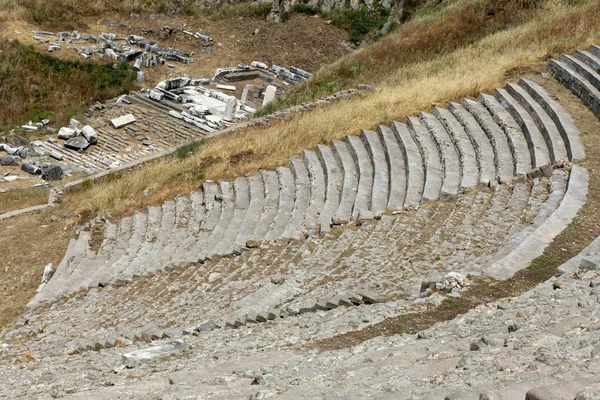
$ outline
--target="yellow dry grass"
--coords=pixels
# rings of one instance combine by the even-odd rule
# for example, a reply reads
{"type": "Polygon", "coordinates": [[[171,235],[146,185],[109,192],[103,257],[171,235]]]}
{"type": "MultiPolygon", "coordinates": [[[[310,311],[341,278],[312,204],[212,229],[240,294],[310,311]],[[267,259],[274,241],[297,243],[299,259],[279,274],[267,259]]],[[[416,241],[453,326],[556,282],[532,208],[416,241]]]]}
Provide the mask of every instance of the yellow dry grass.
{"type": "Polygon", "coordinates": [[[37,205],[45,204],[48,202],[49,192],[49,188],[26,188],[11,191],[4,193],[0,193],[0,214],[37,205]]]}
{"type": "MultiPolygon", "coordinates": [[[[600,1],[584,0],[575,3],[555,0],[543,3],[528,21],[482,38],[477,42],[444,55],[390,69],[386,79],[381,84],[381,90],[366,96],[339,103],[263,128],[256,127],[216,137],[205,142],[200,152],[184,160],[163,160],[127,175],[115,182],[95,184],[88,190],[66,196],[77,215],[87,215],[93,212],[109,211],[115,215],[128,213],[134,208],[162,201],[187,192],[200,185],[199,172],[208,179],[230,178],[258,168],[269,168],[285,164],[294,156],[316,145],[357,133],[362,129],[374,129],[379,124],[388,123],[450,101],[492,90],[518,75],[519,70],[530,68],[542,68],[549,57],[600,41],[600,1]],[[143,196],[143,191],[149,189],[152,193],[143,196]]],[[[368,47],[350,56],[359,59],[371,57],[368,47]]],[[[430,16],[419,23],[435,23],[435,18],[430,16]]],[[[392,35],[387,41],[399,40],[392,35]]]]}

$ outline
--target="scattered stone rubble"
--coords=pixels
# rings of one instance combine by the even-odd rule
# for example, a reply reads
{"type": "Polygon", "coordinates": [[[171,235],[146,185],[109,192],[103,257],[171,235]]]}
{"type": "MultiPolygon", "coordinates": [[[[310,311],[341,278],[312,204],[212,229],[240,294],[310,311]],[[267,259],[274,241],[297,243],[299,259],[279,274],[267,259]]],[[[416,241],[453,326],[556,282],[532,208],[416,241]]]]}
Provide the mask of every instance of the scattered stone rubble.
{"type": "MultiPolygon", "coordinates": [[[[0,150],[7,153],[0,156],[0,165],[5,166],[17,166],[24,172],[30,175],[39,175],[45,181],[59,180],[63,178],[66,167],[53,163],[46,163],[41,157],[48,155],[52,158],[52,154],[48,154],[41,148],[42,144],[40,141],[31,141],[22,137],[17,136],[13,137],[3,137],[4,143],[0,143],[0,150]]],[[[18,179],[19,175],[9,175],[10,172],[3,177],[3,181],[12,181],[18,179]]]]}
{"type": "MultiPolygon", "coordinates": [[[[153,41],[137,35],[129,35],[125,37],[120,37],[113,33],[102,33],[97,36],[80,34],[78,31],[53,33],[52,32],[34,31],[34,39],[43,43],[49,43],[48,51],[53,52],[61,50],[65,44],[67,49],[72,49],[86,59],[95,55],[100,58],[107,58],[123,62],[133,62],[133,67],[138,73],[138,81],[143,81],[142,67],[148,68],[164,64],[167,60],[187,64],[194,62],[193,55],[173,48],[162,48],[153,41]]],[[[207,44],[212,43],[212,38],[198,33],[193,33],[192,36],[207,44]]]]}

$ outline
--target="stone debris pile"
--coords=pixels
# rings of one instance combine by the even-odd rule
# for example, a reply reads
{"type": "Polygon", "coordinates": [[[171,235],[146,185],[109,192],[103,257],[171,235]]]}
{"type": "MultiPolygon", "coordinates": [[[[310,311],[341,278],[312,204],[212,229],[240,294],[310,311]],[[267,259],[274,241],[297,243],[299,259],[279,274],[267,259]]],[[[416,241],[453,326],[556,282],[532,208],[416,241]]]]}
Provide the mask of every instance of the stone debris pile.
{"type": "MultiPolygon", "coordinates": [[[[60,180],[64,175],[63,167],[57,164],[43,162],[39,157],[48,156],[52,157],[52,154],[48,154],[43,150],[41,141],[30,141],[23,137],[16,136],[3,138],[4,143],[0,143],[0,150],[7,153],[0,156],[0,165],[8,167],[12,166],[19,167],[24,172],[30,175],[38,175],[45,180],[60,180]]],[[[3,178],[3,181],[13,181],[19,179],[18,175],[7,172],[3,178]]]]}
{"type": "Polygon", "coordinates": [[[163,81],[147,93],[149,99],[158,102],[182,103],[178,110],[169,110],[169,115],[183,121],[211,134],[217,130],[225,128],[238,121],[246,120],[250,114],[257,110],[243,104],[233,96],[224,93],[220,91],[211,89],[206,86],[211,82],[207,79],[193,79],[186,77],[180,77],[163,81]]]}
{"type": "MultiPolygon", "coordinates": [[[[58,138],[67,141],[62,145],[66,148],[81,152],[85,151],[90,145],[96,145],[98,142],[98,135],[94,128],[89,125],[82,126],[82,123],[75,119],[71,119],[69,127],[61,127],[58,134],[58,138]]],[[[55,158],[60,159],[60,155],[57,153],[55,158]]]]}
{"type": "MultiPolygon", "coordinates": [[[[50,32],[34,31],[34,39],[43,43],[49,43],[48,51],[53,52],[61,50],[65,44],[67,49],[72,49],[86,59],[95,55],[100,58],[106,57],[115,60],[129,63],[133,62],[133,68],[140,72],[142,67],[149,68],[163,64],[167,61],[178,62],[188,64],[195,61],[192,54],[168,47],[166,48],[160,47],[157,43],[142,36],[132,35],[121,37],[113,33],[102,33],[97,36],[80,34],[79,31],[54,33],[50,32]]],[[[213,39],[198,33],[193,35],[202,41],[210,43],[213,39]]],[[[138,74],[138,80],[143,80],[143,74],[138,74]]]]}
{"type": "Polygon", "coordinates": [[[211,134],[216,130],[223,129],[238,121],[245,121],[249,115],[273,101],[277,95],[283,92],[285,85],[296,84],[310,78],[311,74],[294,66],[289,69],[274,65],[270,68],[264,63],[255,61],[250,65],[240,64],[236,67],[226,68],[218,68],[212,78],[193,79],[186,76],[166,80],[161,82],[152,90],[143,92],[148,98],[156,102],[163,102],[176,109],[167,112],[173,117],[184,121],[211,134]],[[253,84],[244,85],[241,95],[238,91],[239,85],[231,84],[244,81],[253,81],[253,84]],[[263,86],[257,86],[254,81],[258,79],[265,82],[263,86]],[[212,84],[216,89],[210,88],[212,84]],[[183,106],[177,106],[181,102],[183,106]]]}

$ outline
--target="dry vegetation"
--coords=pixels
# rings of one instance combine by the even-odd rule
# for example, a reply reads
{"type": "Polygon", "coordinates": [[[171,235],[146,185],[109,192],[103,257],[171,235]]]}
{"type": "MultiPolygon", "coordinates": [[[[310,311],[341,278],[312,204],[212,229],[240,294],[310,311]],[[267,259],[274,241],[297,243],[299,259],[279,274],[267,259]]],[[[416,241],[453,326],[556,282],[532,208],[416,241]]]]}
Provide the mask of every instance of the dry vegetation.
{"type": "Polygon", "coordinates": [[[25,189],[20,189],[11,191],[4,193],[0,193],[0,214],[37,205],[45,204],[48,202],[49,192],[49,188],[27,188],[25,189]]]}
{"type": "MultiPolygon", "coordinates": [[[[75,214],[85,217],[98,212],[109,211],[115,216],[131,212],[135,208],[160,202],[198,187],[202,178],[216,179],[236,176],[256,168],[268,168],[287,163],[290,158],[315,145],[356,133],[362,128],[375,128],[378,124],[387,123],[449,101],[491,90],[529,68],[541,69],[548,58],[600,40],[600,3],[592,0],[527,2],[528,7],[522,7],[520,1],[460,0],[434,14],[418,17],[397,33],[384,38],[375,46],[367,47],[330,67],[336,71],[345,66],[363,65],[366,72],[358,74],[356,80],[347,77],[345,82],[351,87],[365,77],[380,85],[381,90],[365,97],[339,103],[309,114],[298,116],[289,121],[264,128],[251,128],[207,140],[196,154],[185,159],[165,159],[114,181],[94,184],[85,191],[70,194],[64,198],[72,205],[75,214]],[[430,54],[436,43],[441,45],[438,55],[430,54]],[[378,65],[383,66],[379,72],[373,70],[378,65]],[[496,26],[486,34],[488,26],[496,26]],[[445,40],[450,34],[452,41],[445,40]],[[147,195],[141,194],[148,189],[147,195]]],[[[326,69],[319,73],[317,80],[331,73],[326,69]]]]}

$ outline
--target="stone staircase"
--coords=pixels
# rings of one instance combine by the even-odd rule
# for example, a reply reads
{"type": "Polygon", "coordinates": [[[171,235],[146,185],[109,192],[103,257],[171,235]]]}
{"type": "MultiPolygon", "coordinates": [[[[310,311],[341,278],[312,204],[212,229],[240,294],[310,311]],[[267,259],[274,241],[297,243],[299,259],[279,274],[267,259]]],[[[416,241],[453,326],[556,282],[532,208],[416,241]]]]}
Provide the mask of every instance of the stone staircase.
{"type": "Polygon", "coordinates": [[[76,348],[96,347],[98,342],[114,342],[120,337],[134,341],[138,337],[175,337],[198,326],[227,327],[251,324],[257,314],[273,315],[276,321],[305,313],[333,309],[326,303],[335,303],[339,306],[361,303],[372,303],[392,314],[422,311],[442,300],[439,294],[423,293],[423,282],[437,282],[450,272],[479,275],[485,266],[510,253],[520,243],[536,232],[559,208],[569,181],[568,170],[556,169],[551,176],[529,180],[521,179],[491,189],[482,187],[393,215],[385,214],[379,219],[361,221],[345,228],[337,228],[322,236],[315,235],[301,241],[282,240],[272,244],[266,243],[237,255],[167,268],[168,272],[134,280],[129,284],[90,289],[84,297],[77,296],[55,305],[42,313],[49,330],[62,331],[61,335],[46,337],[43,342],[45,347],[76,348]],[[64,337],[78,337],[83,330],[92,334],[84,340],[65,341],[64,337]]]}
{"type": "MultiPolygon", "coordinates": [[[[578,132],[568,114],[536,83],[522,79],[518,85],[510,84],[491,95],[480,94],[477,102],[465,98],[461,104],[451,103],[447,109],[436,107],[432,113],[421,113],[419,117],[408,117],[406,124],[395,122],[388,126],[380,126],[377,132],[365,130],[358,136],[349,136],[343,141],[334,140],[330,146],[320,145],[313,151],[306,150],[300,158],[293,159],[288,167],[279,167],[275,171],[263,170],[238,178],[233,181],[203,181],[202,190],[114,222],[105,221],[104,241],[96,255],[89,250],[89,227],[83,227],[77,239],[73,239],[65,257],[47,286],[30,302],[29,308],[56,301],[62,297],[85,289],[129,282],[136,276],[144,276],[162,271],[169,266],[200,262],[219,256],[237,254],[264,241],[300,239],[319,233],[327,233],[335,226],[358,220],[381,218],[385,211],[417,208],[426,202],[461,193],[467,189],[483,185],[494,187],[500,183],[508,183],[516,176],[537,176],[552,173],[552,164],[581,159],[584,155],[578,132]]],[[[557,220],[549,240],[558,234],[585,200],[587,187],[586,172],[576,168],[568,187],[577,200],[568,216],[557,220]]],[[[546,243],[534,243],[527,249],[533,254],[541,253],[546,243]]],[[[509,272],[494,275],[507,277],[528,264],[517,263],[509,272]]]]}
{"type": "MultiPolygon", "coordinates": [[[[300,349],[307,342],[378,322],[384,318],[404,313],[393,302],[335,308],[329,311],[317,311],[230,329],[202,331],[184,338],[187,350],[143,367],[119,367],[133,350],[152,351],[147,342],[163,345],[167,336],[148,325],[146,331],[130,335],[133,340],[121,339],[107,343],[101,339],[90,340],[89,345],[67,348],[55,347],[54,341],[74,333],[82,336],[113,320],[111,315],[100,318],[70,309],[72,322],[82,318],[98,321],[84,329],[78,326],[70,327],[68,318],[60,332],[52,324],[60,307],[48,310],[49,315],[32,316],[27,324],[14,332],[29,336],[27,347],[21,351],[41,357],[37,362],[17,363],[18,374],[10,368],[9,357],[0,357],[0,378],[5,384],[0,389],[0,395],[9,398],[54,396],[55,392],[79,399],[130,397],[143,398],[157,393],[164,399],[185,398],[207,392],[215,399],[261,397],[277,394],[283,399],[318,398],[325,391],[334,398],[354,398],[358,395],[368,398],[427,399],[478,399],[482,398],[513,399],[550,399],[559,394],[565,399],[575,399],[578,393],[586,393],[592,400],[600,393],[596,378],[600,370],[598,331],[600,271],[600,243],[600,237],[560,268],[561,274],[517,297],[480,305],[454,320],[439,323],[415,335],[402,334],[378,337],[347,349],[321,352],[300,349]]],[[[66,303],[96,305],[103,292],[97,292],[95,297],[66,303]]],[[[162,301],[148,302],[147,314],[162,301]]],[[[179,312],[194,307],[180,302],[179,312]]],[[[120,298],[125,310],[128,300],[120,298]]]]}
{"type": "Polygon", "coordinates": [[[85,171],[90,174],[99,172],[137,161],[158,152],[166,150],[183,143],[207,137],[209,133],[170,116],[168,107],[160,108],[149,100],[141,98],[140,95],[133,94],[127,97],[131,100],[140,99],[129,104],[123,103],[106,104],[101,106],[93,106],[93,115],[81,121],[86,125],[91,125],[97,132],[99,137],[98,144],[91,146],[84,152],[80,152],[63,147],[60,141],[43,141],[41,147],[46,153],[54,152],[63,156],[62,162],[74,168],[85,171]],[[111,119],[130,113],[138,120],[133,124],[121,129],[114,129],[110,123],[111,119]]]}
{"type": "Polygon", "coordinates": [[[548,69],[556,79],[570,90],[600,119],[600,46],[595,45],[591,45],[588,50],[577,50],[571,55],[563,54],[559,60],[551,60],[548,65],[548,69]]]}

